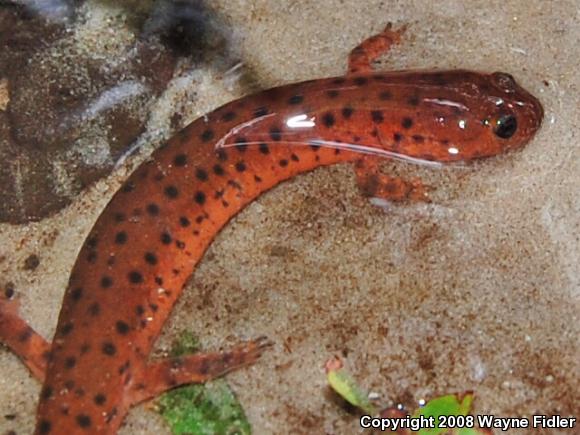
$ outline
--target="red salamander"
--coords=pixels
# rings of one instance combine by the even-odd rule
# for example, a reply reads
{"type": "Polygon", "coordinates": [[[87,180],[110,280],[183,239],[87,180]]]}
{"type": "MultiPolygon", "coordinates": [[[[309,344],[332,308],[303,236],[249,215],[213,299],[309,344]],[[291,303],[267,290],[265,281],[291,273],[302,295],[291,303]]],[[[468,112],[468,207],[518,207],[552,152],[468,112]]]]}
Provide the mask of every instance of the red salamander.
{"type": "Polygon", "coordinates": [[[370,63],[400,39],[401,32],[388,29],[362,43],[351,52],[347,76],[310,81],[274,88],[227,104],[190,124],[160,148],[129,177],[101,214],[80,251],[70,277],[52,344],[47,343],[18,316],[15,302],[8,297],[0,298],[0,339],[22,358],[32,373],[43,382],[37,413],[36,434],[76,433],[115,434],[131,406],[179,385],[205,381],[255,361],[269,343],[261,337],[221,353],[208,353],[151,362],[147,361],[150,351],[190,275],[219,230],[247,204],[278,183],[321,166],[352,161],[363,194],[389,200],[427,200],[424,186],[418,181],[411,181],[380,174],[376,162],[383,156],[443,163],[483,158],[520,148],[531,140],[542,123],[543,108],[537,99],[519,86],[509,74],[465,71],[425,71],[373,72],[370,63]]]}

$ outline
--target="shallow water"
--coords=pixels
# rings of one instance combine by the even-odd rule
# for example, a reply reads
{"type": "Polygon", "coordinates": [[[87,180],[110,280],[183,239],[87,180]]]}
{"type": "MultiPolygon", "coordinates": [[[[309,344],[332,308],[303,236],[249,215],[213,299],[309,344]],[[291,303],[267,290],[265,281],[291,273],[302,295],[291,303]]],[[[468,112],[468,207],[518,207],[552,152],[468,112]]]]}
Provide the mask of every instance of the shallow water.
{"type": "MultiPolygon", "coordinates": [[[[458,391],[475,390],[474,412],[511,416],[539,414],[578,415],[579,370],[580,226],[578,119],[580,10],[576,1],[441,1],[434,7],[418,1],[213,1],[210,8],[172,6],[170,2],[93,1],[73,7],[66,2],[35,2],[50,19],[47,23],[28,8],[0,5],[0,157],[0,220],[0,252],[0,286],[12,284],[21,297],[22,315],[46,338],[53,334],[62,295],[78,249],[97,216],[128,173],[174,131],[221,104],[260,89],[295,81],[342,74],[349,49],[390,22],[410,25],[402,44],[378,67],[386,69],[425,68],[462,68],[507,71],[542,101],[546,112],[544,127],[523,151],[465,168],[436,169],[386,162],[384,171],[420,175],[437,188],[431,204],[377,208],[359,195],[349,166],[327,167],[283,184],[248,207],[217,238],[194,275],[159,342],[159,352],[168,348],[177,330],[196,330],[207,349],[266,334],[277,344],[256,366],[228,375],[257,433],[352,433],[358,431],[358,419],[330,400],[323,373],[323,362],[337,353],[364,387],[379,394],[383,403],[412,405],[422,398],[458,391]]],[[[39,385],[16,358],[3,348],[0,352],[0,432],[31,433],[39,385]]],[[[131,413],[121,433],[170,433],[159,417],[142,405],[131,413]]]]}

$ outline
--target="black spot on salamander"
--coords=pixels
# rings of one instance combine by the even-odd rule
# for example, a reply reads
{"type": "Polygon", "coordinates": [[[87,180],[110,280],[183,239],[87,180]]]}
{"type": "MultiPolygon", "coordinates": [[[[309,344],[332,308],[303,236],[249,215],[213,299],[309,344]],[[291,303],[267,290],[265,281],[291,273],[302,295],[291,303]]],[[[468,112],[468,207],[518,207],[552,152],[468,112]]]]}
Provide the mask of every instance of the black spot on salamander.
{"type": "Polygon", "coordinates": [[[206,196],[204,192],[200,191],[197,191],[194,196],[194,200],[197,204],[202,205],[204,204],[206,200],[206,196]]]}
{"type": "Polygon", "coordinates": [[[232,187],[238,190],[241,190],[242,188],[242,186],[236,181],[231,179],[227,181],[227,184],[232,187]]]}
{"type": "Polygon", "coordinates": [[[95,395],[93,399],[95,404],[99,406],[102,406],[106,401],[106,396],[102,393],[97,393],[99,394],[95,395]]]}
{"type": "Polygon", "coordinates": [[[138,305],[135,307],[135,311],[138,316],[142,316],[145,312],[145,310],[143,306],[142,305],[138,305]]]}
{"type": "Polygon", "coordinates": [[[121,231],[117,233],[115,237],[115,243],[121,245],[126,243],[127,241],[127,234],[125,231],[121,231]]]}
{"type": "Polygon", "coordinates": [[[171,235],[167,232],[163,232],[160,237],[160,241],[165,245],[169,245],[172,241],[172,239],[171,235]]]}
{"type": "Polygon", "coordinates": [[[76,364],[76,358],[71,356],[66,358],[64,364],[65,368],[69,369],[73,368],[76,364]]]}
{"type": "Polygon", "coordinates": [[[124,364],[119,367],[118,372],[121,376],[123,374],[129,369],[130,365],[130,361],[128,359],[124,364]]]}
{"type": "Polygon", "coordinates": [[[378,110],[375,110],[371,111],[371,117],[373,122],[376,123],[381,123],[384,121],[384,117],[382,111],[378,110]]]}
{"type": "Polygon", "coordinates": [[[236,117],[236,113],[233,111],[228,111],[222,115],[222,120],[228,122],[234,120],[236,117]]]}
{"type": "Polygon", "coordinates": [[[329,128],[333,126],[335,123],[335,119],[334,115],[330,112],[326,112],[322,117],[322,121],[325,126],[329,128]]]}
{"type": "Polygon", "coordinates": [[[154,216],[160,215],[159,214],[159,212],[160,210],[158,205],[154,203],[151,203],[147,205],[146,209],[149,215],[154,216]]]}
{"type": "Polygon", "coordinates": [[[128,279],[130,283],[134,284],[138,284],[143,282],[143,278],[142,274],[137,271],[131,271],[128,275],[128,279]]]}
{"type": "Polygon", "coordinates": [[[129,332],[130,328],[128,324],[125,322],[121,320],[120,320],[115,323],[116,331],[121,335],[125,335],[129,332]]]}
{"type": "Polygon", "coordinates": [[[52,425],[50,421],[45,419],[44,419],[40,421],[39,420],[38,427],[39,434],[48,434],[50,433],[52,429],[52,425]]]}
{"type": "Polygon", "coordinates": [[[76,302],[80,300],[82,298],[83,294],[83,288],[79,287],[75,287],[71,292],[71,299],[76,302]]]}
{"type": "Polygon", "coordinates": [[[95,302],[89,306],[88,311],[89,314],[94,317],[100,314],[100,305],[96,302],[95,302]]]}
{"type": "Polygon", "coordinates": [[[179,190],[174,185],[170,185],[165,187],[164,192],[165,196],[170,199],[174,199],[178,197],[179,193],[179,190]]]}
{"type": "Polygon", "coordinates": [[[118,212],[114,214],[114,218],[115,222],[120,223],[125,221],[126,219],[126,217],[124,213],[118,212]]]}
{"type": "Polygon", "coordinates": [[[218,164],[216,164],[215,166],[214,164],[213,170],[214,174],[219,175],[217,176],[222,176],[226,173],[225,172],[222,166],[218,164]]]}
{"type": "Polygon", "coordinates": [[[84,414],[80,414],[76,416],[76,421],[79,427],[83,428],[84,429],[91,427],[92,422],[90,417],[88,415],[84,414]]]}
{"type": "Polygon", "coordinates": [[[47,362],[47,364],[52,362],[54,358],[53,357],[53,353],[50,351],[46,351],[42,353],[42,356],[43,360],[47,362]]]}
{"type": "Polygon", "coordinates": [[[358,86],[362,86],[368,83],[368,79],[364,77],[357,77],[352,81],[358,86]]]}
{"type": "Polygon", "coordinates": [[[387,101],[392,99],[392,93],[388,91],[381,91],[379,94],[379,99],[383,101],[387,101]]]}
{"type": "Polygon", "coordinates": [[[315,152],[320,151],[318,150],[322,147],[321,146],[318,141],[312,141],[309,143],[309,147],[315,152]]]}
{"type": "Polygon", "coordinates": [[[65,336],[71,333],[74,328],[74,326],[71,322],[67,322],[60,328],[60,332],[61,336],[65,336]]]}
{"type": "Polygon", "coordinates": [[[262,182],[262,178],[257,175],[254,175],[254,179],[256,183],[258,183],[262,182]]]}
{"type": "Polygon", "coordinates": [[[41,400],[47,400],[51,398],[53,394],[53,388],[50,386],[46,386],[42,389],[40,397],[41,400]]]}
{"type": "Polygon", "coordinates": [[[86,242],[86,246],[89,248],[94,249],[97,247],[98,243],[98,238],[95,236],[91,236],[93,237],[89,237],[86,242]]]}
{"type": "Polygon", "coordinates": [[[272,127],[269,132],[270,134],[271,139],[274,141],[280,141],[282,137],[282,133],[280,129],[276,127],[272,127]]]}
{"type": "Polygon", "coordinates": [[[246,166],[244,162],[242,161],[240,161],[235,164],[236,171],[237,170],[239,172],[244,172],[246,170],[246,166]]]}
{"type": "Polygon", "coordinates": [[[349,119],[352,115],[354,111],[354,109],[350,107],[344,107],[342,110],[342,115],[345,119],[349,119]]]}
{"type": "Polygon", "coordinates": [[[279,161],[279,165],[282,167],[284,167],[288,166],[288,162],[289,163],[287,159],[282,159],[279,161]]]}
{"type": "Polygon", "coordinates": [[[407,101],[408,104],[415,107],[419,105],[420,99],[416,96],[412,96],[408,98],[407,101]]]}
{"type": "Polygon", "coordinates": [[[204,358],[200,363],[199,370],[201,374],[205,374],[204,375],[208,373],[210,368],[210,363],[207,358],[204,358]]]}
{"type": "Polygon", "coordinates": [[[260,117],[264,116],[268,114],[268,109],[264,106],[262,106],[255,109],[254,114],[255,117],[260,117]]]}
{"type": "Polygon", "coordinates": [[[201,181],[207,181],[208,179],[208,172],[201,168],[197,168],[195,174],[196,178],[201,181]]]}
{"type": "Polygon", "coordinates": [[[113,283],[113,279],[109,276],[103,276],[101,279],[100,283],[101,287],[106,289],[111,287],[113,283]]]}
{"type": "Polygon", "coordinates": [[[247,139],[243,137],[237,137],[234,143],[236,148],[238,152],[243,153],[246,151],[247,147],[247,139]]]}
{"type": "Polygon", "coordinates": [[[163,278],[159,276],[156,276],[155,279],[155,283],[160,286],[164,285],[163,284],[163,278]]]}
{"type": "Polygon", "coordinates": [[[305,98],[301,95],[292,95],[288,100],[288,104],[292,105],[296,105],[302,103],[304,99],[305,98]]]}
{"type": "Polygon", "coordinates": [[[413,126],[413,122],[412,118],[408,117],[404,117],[402,120],[401,124],[403,128],[408,129],[409,129],[413,126]]]}
{"type": "Polygon", "coordinates": [[[214,138],[214,134],[213,130],[209,129],[207,129],[201,134],[200,138],[202,141],[203,142],[207,142],[213,139],[214,138]]]}
{"type": "Polygon", "coordinates": [[[415,143],[423,143],[425,140],[423,136],[421,135],[413,135],[412,138],[415,143]]]}
{"type": "Polygon", "coordinates": [[[290,157],[292,161],[297,162],[299,161],[299,159],[297,155],[293,153],[290,157]]]}
{"type": "Polygon", "coordinates": [[[151,252],[147,252],[144,257],[145,261],[149,264],[152,265],[156,265],[158,261],[158,260],[155,254],[151,252]]]}
{"type": "Polygon", "coordinates": [[[330,91],[329,89],[326,93],[329,98],[335,98],[339,96],[339,91],[332,89],[330,91]]]}
{"type": "Polygon", "coordinates": [[[110,356],[114,356],[116,353],[116,349],[115,345],[111,342],[104,342],[101,349],[103,354],[110,356]]]}
{"type": "Polygon", "coordinates": [[[179,222],[181,227],[188,227],[190,224],[190,222],[188,218],[184,216],[183,216],[179,218],[179,222]]]}
{"type": "Polygon", "coordinates": [[[228,157],[226,151],[223,149],[218,149],[216,152],[216,153],[218,160],[222,161],[226,161],[228,157]]]}
{"type": "Polygon", "coordinates": [[[204,218],[204,216],[198,216],[195,221],[197,222],[195,223],[201,224],[203,222],[204,218]]]}
{"type": "Polygon", "coordinates": [[[186,165],[187,163],[187,158],[185,154],[179,154],[174,157],[174,164],[175,166],[182,167],[186,165]]]}
{"type": "Polygon", "coordinates": [[[259,146],[259,150],[262,154],[266,155],[270,153],[269,147],[268,147],[267,143],[260,143],[259,146]]]}
{"type": "Polygon", "coordinates": [[[25,342],[29,340],[32,337],[33,333],[32,329],[29,327],[26,328],[26,329],[21,332],[18,338],[19,341],[21,342],[25,342]]]}
{"type": "Polygon", "coordinates": [[[397,132],[393,134],[393,140],[398,143],[399,142],[401,142],[403,138],[403,135],[400,133],[397,132]]]}
{"type": "Polygon", "coordinates": [[[178,240],[176,240],[176,247],[181,250],[185,249],[185,242],[178,240]]]}

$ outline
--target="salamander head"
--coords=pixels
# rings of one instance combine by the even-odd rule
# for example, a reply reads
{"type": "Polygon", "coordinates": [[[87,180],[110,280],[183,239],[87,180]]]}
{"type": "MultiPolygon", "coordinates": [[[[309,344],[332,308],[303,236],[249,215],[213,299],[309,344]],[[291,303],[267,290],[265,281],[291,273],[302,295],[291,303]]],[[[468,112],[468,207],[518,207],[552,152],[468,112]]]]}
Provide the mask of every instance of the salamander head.
{"type": "Polygon", "coordinates": [[[491,81],[496,91],[494,95],[495,99],[495,110],[490,110],[489,116],[481,121],[489,126],[500,146],[509,149],[519,148],[527,143],[535,134],[542,122],[544,111],[539,101],[516,83],[515,79],[509,74],[497,72],[490,75],[491,81]]]}
{"type": "Polygon", "coordinates": [[[413,100],[407,94],[408,108],[403,104],[401,108],[408,110],[398,116],[403,116],[402,133],[407,137],[421,139],[401,141],[398,151],[409,157],[443,162],[462,161],[492,156],[522,147],[532,139],[541,125],[544,111],[541,104],[536,98],[516,83],[511,75],[499,72],[488,74],[469,71],[457,70],[417,73],[409,79],[417,84],[411,92],[415,92],[418,97],[413,100]]]}
{"type": "Polygon", "coordinates": [[[497,72],[490,74],[474,74],[474,82],[465,92],[465,103],[469,113],[465,113],[467,128],[472,130],[464,136],[465,141],[457,144],[456,158],[450,160],[466,160],[497,155],[506,151],[520,148],[531,140],[541,125],[544,113],[542,105],[534,96],[518,85],[514,78],[506,73],[497,72]]]}

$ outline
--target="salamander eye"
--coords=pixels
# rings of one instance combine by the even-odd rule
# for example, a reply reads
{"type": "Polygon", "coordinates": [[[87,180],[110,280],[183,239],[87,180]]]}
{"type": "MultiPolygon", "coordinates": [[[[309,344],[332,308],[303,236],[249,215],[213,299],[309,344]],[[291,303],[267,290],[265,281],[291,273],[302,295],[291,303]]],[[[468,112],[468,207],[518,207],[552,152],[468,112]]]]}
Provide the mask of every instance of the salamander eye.
{"type": "Polygon", "coordinates": [[[504,115],[499,118],[495,127],[494,130],[495,135],[503,139],[508,139],[513,136],[517,129],[517,120],[515,116],[511,115],[504,115]]]}

